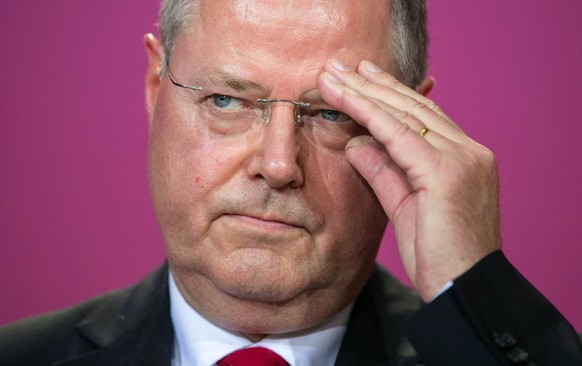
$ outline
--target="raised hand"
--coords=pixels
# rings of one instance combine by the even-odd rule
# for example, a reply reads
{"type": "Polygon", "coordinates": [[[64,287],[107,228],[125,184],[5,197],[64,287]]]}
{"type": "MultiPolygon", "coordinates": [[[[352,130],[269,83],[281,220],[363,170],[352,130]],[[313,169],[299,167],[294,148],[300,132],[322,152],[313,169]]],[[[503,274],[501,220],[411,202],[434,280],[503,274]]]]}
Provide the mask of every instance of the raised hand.
{"type": "Polygon", "coordinates": [[[423,298],[429,301],[449,281],[459,276],[488,254],[500,248],[498,181],[496,161],[491,151],[471,139],[431,100],[402,84],[395,78],[368,61],[362,61],[354,71],[337,60],[330,60],[319,78],[319,87],[325,100],[333,107],[349,115],[368,130],[372,136],[358,136],[349,141],[346,147],[346,157],[371,186],[393,224],[400,253],[407,274],[423,298]]]}

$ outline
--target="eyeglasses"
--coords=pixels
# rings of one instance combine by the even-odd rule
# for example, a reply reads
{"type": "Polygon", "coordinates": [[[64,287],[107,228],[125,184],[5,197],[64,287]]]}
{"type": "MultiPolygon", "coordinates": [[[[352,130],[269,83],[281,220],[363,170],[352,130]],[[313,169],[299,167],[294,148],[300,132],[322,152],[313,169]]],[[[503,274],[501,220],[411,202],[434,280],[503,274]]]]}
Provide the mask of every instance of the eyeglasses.
{"type": "Polygon", "coordinates": [[[315,145],[334,150],[343,150],[346,144],[352,137],[363,134],[367,134],[365,129],[354,121],[347,115],[341,112],[327,108],[318,90],[313,89],[305,93],[301,98],[309,101],[298,101],[286,99],[246,99],[229,95],[206,92],[204,88],[199,86],[189,86],[178,82],[168,66],[167,71],[169,79],[173,85],[185,91],[193,92],[185,95],[187,101],[193,103],[204,116],[204,120],[212,131],[218,134],[228,136],[238,136],[249,133],[269,123],[275,104],[286,103],[293,105],[295,121],[295,128],[311,142],[315,145]]]}

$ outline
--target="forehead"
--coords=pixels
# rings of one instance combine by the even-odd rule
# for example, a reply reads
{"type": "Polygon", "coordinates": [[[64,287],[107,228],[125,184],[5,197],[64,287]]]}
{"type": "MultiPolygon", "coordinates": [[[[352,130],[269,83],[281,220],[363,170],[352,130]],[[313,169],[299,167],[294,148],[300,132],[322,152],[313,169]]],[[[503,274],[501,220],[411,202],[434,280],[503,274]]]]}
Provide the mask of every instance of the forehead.
{"type": "Polygon", "coordinates": [[[200,68],[217,67],[222,71],[240,75],[248,73],[257,78],[257,72],[266,72],[314,74],[320,71],[324,63],[331,57],[336,57],[349,64],[354,65],[365,57],[387,68],[391,60],[390,8],[388,0],[310,0],[220,0],[201,0],[197,4],[192,22],[187,31],[179,36],[175,50],[175,57],[190,59],[200,68]]]}

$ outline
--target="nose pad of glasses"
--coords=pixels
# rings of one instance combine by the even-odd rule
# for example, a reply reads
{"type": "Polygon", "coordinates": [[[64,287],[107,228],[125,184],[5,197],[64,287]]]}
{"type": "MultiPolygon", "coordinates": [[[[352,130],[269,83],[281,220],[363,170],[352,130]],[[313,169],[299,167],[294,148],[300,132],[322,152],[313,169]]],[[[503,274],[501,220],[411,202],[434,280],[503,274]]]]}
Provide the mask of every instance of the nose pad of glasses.
{"type": "MultiPolygon", "coordinates": [[[[299,109],[299,107],[295,106],[294,109],[295,121],[294,122],[295,129],[299,129],[301,126],[303,122],[303,118],[299,109]]],[[[270,105],[263,110],[262,114],[262,118],[264,122],[265,126],[269,124],[270,118],[270,105]],[[266,110],[269,109],[268,111],[266,110]]]]}
{"type": "Polygon", "coordinates": [[[269,103],[265,103],[262,110],[261,114],[261,118],[262,118],[265,125],[268,125],[270,120],[270,114],[271,110],[270,105],[269,103]]]}
{"type": "Polygon", "coordinates": [[[309,106],[309,104],[307,103],[298,102],[283,100],[258,100],[259,102],[264,103],[264,107],[261,113],[261,117],[265,125],[269,124],[271,113],[271,103],[276,102],[291,102],[294,106],[295,124],[295,128],[298,129],[302,125],[303,121],[303,117],[302,117],[299,103],[303,105],[309,106]]]}
{"type": "Polygon", "coordinates": [[[295,106],[295,128],[297,129],[301,127],[303,123],[303,119],[300,108],[299,106],[295,106]]]}

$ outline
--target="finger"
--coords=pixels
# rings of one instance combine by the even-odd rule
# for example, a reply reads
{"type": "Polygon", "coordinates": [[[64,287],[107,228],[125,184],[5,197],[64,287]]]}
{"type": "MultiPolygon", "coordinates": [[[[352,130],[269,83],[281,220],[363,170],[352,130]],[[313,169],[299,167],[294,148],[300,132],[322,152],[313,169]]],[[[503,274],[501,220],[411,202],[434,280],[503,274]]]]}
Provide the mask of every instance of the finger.
{"type": "Polygon", "coordinates": [[[373,100],[361,94],[338,81],[324,71],[319,78],[319,87],[325,100],[332,106],[351,116],[356,121],[367,129],[386,149],[388,153],[397,164],[409,174],[414,173],[413,168],[423,171],[435,164],[438,153],[433,146],[422,138],[417,131],[413,131],[408,125],[390,113],[373,100]]]}
{"type": "Polygon", "coordinates": [[[403,84],[395,77],[368,60],[363,60],[358,64],[357,72],[375,83],[376,83],[394,90],[425,105],[437,114],[451,123],[456,125],[442,110],[436,103],[423,95],[403,84]]]}
{"type": "MultiPolygon", "coordinates": [[[[381,100],[399,110],[408,112],[416,117],[432,130],[438,131],[445,136],[457,141],[461,141],[465,136],[461,129],[447,116],[446,116],[434,102],[402,84],[398,80],[387,73],[380,70],[376,72],[365,71],[363,65],[358,68],[359,73],[354,70],[338,64],[338,60],[333,60],[326,65],[326,70],[343,82],[363,95],[375,98],[381,100]]],[[[362,64],[367,65],[363,61],[362,64]]]]}
{"type": "MultiPolygon", "coordinates": [[[[450,143],[451,141],[445,138],[436,131],[432,130],[425,124],[409,112],[396,109],[396,108],[380,99],[369,97],[369,100],[375,103],[395,118],[408,125],[411,129],[419,134],[419,136],[430,142],[435,147],[440,150],[444,151],[450,147],[450,143]]],[[[378,128],[382,128],[382,124],[380,123],[378,128]]]]}
{"type": "MultiPolygon", "coordinates": [[[[368,98],[394,117],[407,125],[422,138],[430,143],[436,148],[442,151],[446,151],[450,148],[451,141],[440,134],[436,131],[429,128],[421,121],[413,115],[408,112],[399,110],[381,100],[373,98],[368,98]]],[[[378,128],[382,128],[382,124],[380,123],[378,128]]]]}
{"type": "Polygon", "coordinates": [[[427,125],[420,121],[417,117],[406,111],[401,110],[396,108],[392,105],[384,101],[383,99],[372,96],[361,94],[362,96],[366,96],[370,101],[378,105],[382,109],[394,117],[407,125],[414,131],[419,131],[427,125]]]}
{"type": "Polygon", "coordinates": [[[389,104],[383,101],[385,100],[369,97],[369,99],[395,118],[399,120],[403,123],[409,126],[412,130],[420,133],[423,129],[427,127],[426,124],[419,120],[417,117],[406,111],[400,110],[389,104]]]}
{"type": "Polygon", "coordinates": [[[371,140],[370,136],[356,136],[347,143],[346,148],[346,158],[363,177],[374,191],[389,219],[393,220],[398,208],[413,191],[405,173],[392,159],[381,144],[376,141],[371,140]]]}

